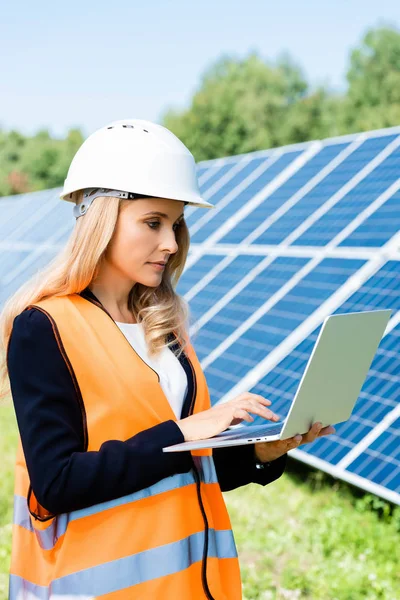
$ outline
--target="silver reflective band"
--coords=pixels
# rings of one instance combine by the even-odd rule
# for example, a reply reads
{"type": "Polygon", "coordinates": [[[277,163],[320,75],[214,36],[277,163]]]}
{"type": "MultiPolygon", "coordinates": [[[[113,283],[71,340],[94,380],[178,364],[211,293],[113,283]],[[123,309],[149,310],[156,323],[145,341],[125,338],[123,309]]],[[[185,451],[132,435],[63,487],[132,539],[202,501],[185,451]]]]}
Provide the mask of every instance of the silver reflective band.
{"type": "MultiPolygon", "coordinates": [[[[113,197],[117,197],[125,199],[130,199],[151,198],[152,196],[124,191],[105,188],[85,188],[82,202],[73,207],[73,214],[76,219],[85,214],[90,206],[94,199],[100,196],[113,197]]],[[[190,203],[185,201],[184,206],[190,203]]]]}
{"type": "Polygon", "coordinates": [[[117,197],[125,199],[134,199],[148,197],[150,196],[135,193],[118,190],[113,190],[106,188],[85,188],[82,202],[78,204],[73,207],[73,215],[77,218],[84,215],[87,211],[94,199],[100,196],[113,197],[117,197]]]}

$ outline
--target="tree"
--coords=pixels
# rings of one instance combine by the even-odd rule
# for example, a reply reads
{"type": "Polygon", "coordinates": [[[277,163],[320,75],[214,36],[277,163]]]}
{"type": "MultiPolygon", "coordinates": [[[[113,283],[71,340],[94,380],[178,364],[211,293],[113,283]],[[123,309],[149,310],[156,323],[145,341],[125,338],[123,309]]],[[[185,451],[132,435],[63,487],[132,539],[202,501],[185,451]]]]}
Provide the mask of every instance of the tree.
{"type": "Polygon", "coordinates": [[[0,130],[0,196],[10,195],[62,186],[72,159],[78,149],[83,142],[83,136],[79,129],[73,128],[68,133],[66,139],[56,139],[51,137],[47,129],[40,130],[33,137],[26,137],[14,130],[7,133],[0,130]]]}
{"type": "Polygon", "coordinates": [[[350,65],[347,75],[349,86],[343,114],[343,130],[348,131],[364,131],[396,125],[400,125],[400,30],[392,27],[380,27],[367,32],[363,39],[361,46],[351,52],[350,65]]]}
{"type": "Polygon", "coordinates": [[[189,109],[181,113],[171,109],[164,114],[163,123],[177,135],[191,150],[197,161],[218,157],[245,153],[310,139],[310,133],[316,137],[336,134],[332,104],[329,93],[319,90],[310,95],[308,84],[301,70],[287,54],[282,54],[274,64],[265,62],[254,52],[242,61],[225,55],[208,69],[202,77],[200,88],[195,94],[189,109]]]}

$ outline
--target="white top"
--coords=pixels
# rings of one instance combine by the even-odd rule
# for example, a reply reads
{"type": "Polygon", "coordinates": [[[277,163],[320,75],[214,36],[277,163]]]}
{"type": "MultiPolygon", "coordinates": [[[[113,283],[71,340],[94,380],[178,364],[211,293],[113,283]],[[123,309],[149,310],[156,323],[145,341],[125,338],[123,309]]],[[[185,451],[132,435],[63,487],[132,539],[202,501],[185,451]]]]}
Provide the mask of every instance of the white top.
{"type": "Polygon", "coordinates": [[[183,403],[187,389],[187,378],[186,373],[179,361],[170,348],[164,347],[155,357],[150,359],[144,334],[142,323],[129,323],[115,322],[134,349],[145,362],[158,373],[160,380],[160,384],[178,420],[181,418],[181,414],[183,403]]]}

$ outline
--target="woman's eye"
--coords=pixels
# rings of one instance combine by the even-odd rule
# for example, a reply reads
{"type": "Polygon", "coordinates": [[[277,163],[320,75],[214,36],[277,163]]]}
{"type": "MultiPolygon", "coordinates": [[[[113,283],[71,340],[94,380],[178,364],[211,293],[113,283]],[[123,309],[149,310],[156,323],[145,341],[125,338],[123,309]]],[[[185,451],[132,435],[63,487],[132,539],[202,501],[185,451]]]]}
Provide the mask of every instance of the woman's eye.
{"type": "MultiPolygon", "coordinates": [[[[153,222],[148,222],[146,223],[150,226],[154,225],[157,226],[159,225],[159,222],[155,222],[155,221],[153,222]]],[[[155,229],[157,227],[151,227],[151,229],[155,229]]]]}
{"type": "MultiPolygon", "coordinates": [[[[154,222],[147,222],[151,229],[156,229],[160,224],[160,222],[156,221],[152,221],[154,222]],[[154,224],[154,228],[153,226],[154,224]]],[[[179,222],[173,226],[174,232],[177,229],[181,222],[179,222]]]]}

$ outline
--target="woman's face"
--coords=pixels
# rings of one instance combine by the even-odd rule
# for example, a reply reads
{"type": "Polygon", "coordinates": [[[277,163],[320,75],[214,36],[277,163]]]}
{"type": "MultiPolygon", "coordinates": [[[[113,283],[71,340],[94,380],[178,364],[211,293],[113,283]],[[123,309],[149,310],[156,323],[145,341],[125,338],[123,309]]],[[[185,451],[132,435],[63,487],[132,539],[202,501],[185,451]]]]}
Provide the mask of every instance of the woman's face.
{"type": "Polygon", "coordinates": [[[137,282],[150,287],[157,287],[161,282],[164,270],[156,267],[150,263],[168,261],[170,255],[177,252],[178,246],[175,237],[175,231],[179,222],[183,217],[184,202],[175,200],[159,198],[144,198],[126,201],[122,205],[114,233],[106,252],[106,258],[108,265],[115,273],[130,280],[133,284],[137,282]],[[158,212],[164,215],[154,214],[158,212]]]}

